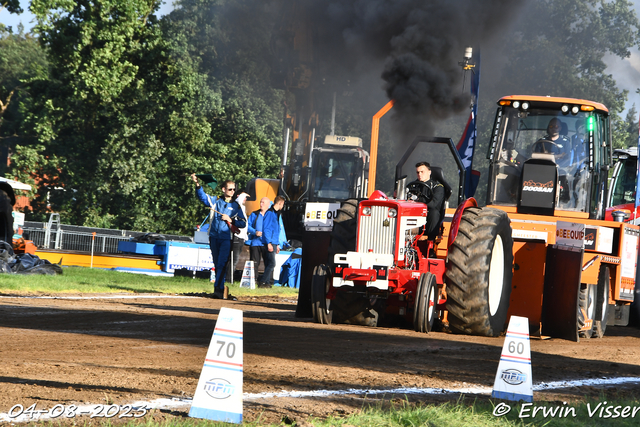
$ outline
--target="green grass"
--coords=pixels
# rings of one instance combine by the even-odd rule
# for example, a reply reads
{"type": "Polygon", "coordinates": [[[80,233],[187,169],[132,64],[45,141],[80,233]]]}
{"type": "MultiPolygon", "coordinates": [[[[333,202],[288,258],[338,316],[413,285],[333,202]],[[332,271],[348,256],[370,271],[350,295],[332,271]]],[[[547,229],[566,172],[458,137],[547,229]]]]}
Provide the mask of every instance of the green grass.
{"type": "MultiPolygon", "coordinates": [[[[639,401],[624,399],[611,399],[603,396],[596,400],[591,400],[575,404],[556,401],[537,401],[532,405],[549,409],[561,408],[568,416],[543,416],[540,411],[536,417],[521,416],[522,405],[511,402],[504,402],[512,409],[506,416],[494,416],[494,409],[501,401],[484,400],[480,401],[461,398],[457,401],[438,404],[411,403],[405,400],[396,401],[365,408],[357,413],[342,417],[330,417],[326,419],[310,418],[304,421],[301,425],[321,427],[337,426],[348,427],[412,427],[417,426],[434,427],[438,426],[481,427],[517,427],[521,426],[544,427],[617,427],[638,426],[640,419],[640,411],[635,417],[617,418],[608,417],[593,409],[600,403],[613,407],[618,406],[640,407],[639,401]]],[[[76,425],[126,426],[171,427],[198,427],[233,426],[233,424],[186,418],[177,418],[161,421],[154,421],[151,413],[149,418],[145,420],[131,421],[125,424],[109,422],[91,423],[78,420],[76,425]]],[[[286,419],[279,424],[267,424],[259,422],[243,423],[244,426],[277,426],[296,425],[295,421],[286,419]]],[[[531,406],[528,413],[525,409],[524,414],[531,413],[531,406]]]]}
{"type": "MultiPolygon", "coordinates": [[[[95,268],[69,267],[64,267],[62,275],[53,276],[37,275],[0,274],[0,293],[7,294],[40,294],[63,293],[153,293],[176,294],[200,294],[213,292],[213,284],[204,279],[194,279],[182,277],[166,277],[150,276],[95,268]]],[[[232,294],[237,296],[250,295],[270,295],[297,296],[298,289],[274,286],[270,289],[255,289],[239,288],[239,281],[229,286],[232,294]]]]}

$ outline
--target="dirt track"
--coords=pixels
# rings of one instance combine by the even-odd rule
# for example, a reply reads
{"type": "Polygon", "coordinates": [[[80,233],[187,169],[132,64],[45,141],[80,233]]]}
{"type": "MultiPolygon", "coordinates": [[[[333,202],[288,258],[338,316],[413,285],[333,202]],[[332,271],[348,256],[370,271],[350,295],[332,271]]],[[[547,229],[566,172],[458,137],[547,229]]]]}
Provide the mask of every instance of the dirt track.
{"type": "MultiPolygon", "coordinates": [[[[50,408],[57,404],[123,404],[169,397],[189,398],[193,396],[218,313],[223,305],[244,310],[244,393],[255,393],[294,390],[390,389],[404,387],[458,388],[473,385],[492,387],[504,339],[472,337],[442,333],[420,334],[408,329],[313,324],[309,319],[295,319],[295,301],[272,298],[253,298],[232,302],[193,297],[173,298],[44,299],[0,297],[0,413],[7,413],[16,403],[26,407],[36,402],[38,409],[50,408]]],[[[640,377],[640,329],[609,326],[606,338],[586,340],[577,343],[561,340],[531,340],[534,384],[560,380],[611,377],[640,377]]],[[[300,422],[310,416],[341,415],[359,410],[365,400],[364,396],[347,395],[333,398],[276,398],[248,400],[244,404],[244,419],[279,423],[283,418],[300,422]]],[[[579,398],[588,395],[597,397],[600,390],[595,386],[536,393],[534,399],[579,398]]],[[[161,419],[186,416],[189,406],[174,410],[156,410],[146,416],[161,419]]],[[[457,400],[459,396],[449,394],[440,396],[422,395],[411,398],[423,401],[457,400]]],[[[619,388],[633,396],[640,396],[640,382],[619,388]]]]}

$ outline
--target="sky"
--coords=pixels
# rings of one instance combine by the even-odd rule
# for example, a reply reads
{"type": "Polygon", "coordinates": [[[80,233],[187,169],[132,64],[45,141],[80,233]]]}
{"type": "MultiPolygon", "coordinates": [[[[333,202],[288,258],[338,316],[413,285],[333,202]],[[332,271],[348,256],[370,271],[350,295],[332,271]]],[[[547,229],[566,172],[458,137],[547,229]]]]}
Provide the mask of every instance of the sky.
{"type": "MultiPolygon", "coordinates": [[[[640,112],[640,94],[635,93],[640,86],[640,50],[636,48],[631,50],[631,57],[622,59],[612,56],[608,58],[608,66],[607,71],[612,74],[618,85],[622,89],[627,89],[629,92],[628,100],[625,108],[630,109],[634,104],[640,112]]],[[[10,14],[5,10],[0,10],[0,23],[16,28],[21,21],[27,31],[34,26],[34,17],[28,10],[29,0],[21,0],[20,3],[25,12],[19,15],[10,14]]],[[[165,0],[158,14],[160,16],[167,14],[173,9],[173,0],[165,0]]],[[[640,0],[631,0],[635,7],[637,13],[640,17],[640,0]]],[[[622,117],[626,116],[626,110],[622,117]]]]}
{"type": "MultiPolygon", "coordinates": [[[[24,26],[26,31],[27,31],[34,26],[34,16],[28,10],[29,0],[20,0],[21,7],[25,12],[19,15],[11,14],[6,10],[0,10],[0,23],[16,28],[21,22],[24,26]]],[[[159,11],[158,16],[164,15],[170,12],[173,8],[172,4],[174,0],[165,0],[159,11]]]]}

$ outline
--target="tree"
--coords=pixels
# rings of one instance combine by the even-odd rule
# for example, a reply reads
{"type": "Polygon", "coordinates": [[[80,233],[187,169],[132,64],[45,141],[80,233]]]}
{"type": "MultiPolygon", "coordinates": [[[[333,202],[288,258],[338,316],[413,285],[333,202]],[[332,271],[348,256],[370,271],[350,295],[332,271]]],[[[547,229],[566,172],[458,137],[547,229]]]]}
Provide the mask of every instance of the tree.
{"type": "Polygon", "coordinates": [[[3,164],[0,170],[3,171],[6,164],[6,152],[10,147],[9,139],[19,136],[19,125],[22,121],[22,117],[30,102],[30,96],[26,88],[32,79],[46,77],[48,65],[44,51],[40,47],[37,40],[31,34],[25,34],[23,29],[20,25],[17,33],[12,33],[0,27],[0,145],[5,153],[3,164]]]}
{"type": "Polygon", "coordinates": [[[207,82],[210,88],[221,94],[223,114],[212,119],[211,143],[202,153],[202,157],[209,160],[209,169],[199,172],[211,172],[218,180],[233,178],[241,188],[253,177],[276,178],[278,171],[282,133],[282,108],[283,92],[270,87],[268,62],[269,40],[273,25],[268,2],[249,0],[232,1],[226,0],[182,0],[176,4],[180,6],[166,17],[169,39],[180,41],[186,55],[198,68],[199,72],[208,77],[207,82]]]}
{"type": "Polygon", "coordinates": [[[639,130],[638,117],[638,113],[634,104],[628,111],[624,121],[618,120],[613,127],[613,148],[626,148],[633,147],[638,145],[639,130]]]}
{"type": "Polygon", "coordinates": [[[186,177],[200,162],[199,155],[209,141],[212,117],[221,112],[219,95],[207,88],[203,76],[194,71],[191,64],[171,56],[173,46],[164,40],[160,24],[153,13],[160,4],[154,0],[92,0],[79,2],[62,0],[33,0],[31,8],[38,20],[37,30],[51,62],[51,79],[31,82],[35,104],[23,126],[33,128],[38,142],[17,146],[13,167],[17,175],[29,171],[37,174],[42,181],[39,197],[32,203],[36,211],[43,212],[47,206],[60,213],[66,222],[82,225],[169,232],[184,232],[195,222],[197,213],[191,202],[193,191],[186,177]]]}

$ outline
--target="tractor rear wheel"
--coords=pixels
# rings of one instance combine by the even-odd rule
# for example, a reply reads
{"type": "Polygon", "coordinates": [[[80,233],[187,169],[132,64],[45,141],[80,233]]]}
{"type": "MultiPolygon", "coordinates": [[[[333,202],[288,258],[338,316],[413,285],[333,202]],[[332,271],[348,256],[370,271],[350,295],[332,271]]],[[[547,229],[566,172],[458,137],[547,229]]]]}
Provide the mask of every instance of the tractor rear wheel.
{"type": "Polygon", "coordinates": [[[604,267],[601,266],[599,273],[596,302],[596,317],[603,319],[594,321],[593,328],[593,337],[601,338],[605,335],[607,323],[609,304],[608,304],[610,288],[610,269],[608,266],[604,267]]]}
{"type": "Polygon", "coordinates": [[[332,324],[333,311],[329,309],[330,303],[326,296],[329,289],[331,276],[326,265],[323,264],[315,267],[313,274],[311,287],[312,307],[312,313],[314,321],[321,324],[332,324]]]}
{"type": "Polygon", "coordinates": [[[422,332],[427,333],[432,332],[436,317],[437,294],[438,292],[435,275],[431,273],[422,273],[416,291],[416,297],[413,320],[414,328],[417,332],[422,332]]]}
{"type": "Polygon", "coordinates": [[[505,212],[494,208],[471,208],[465,209],[460,222],[457,238],[449,248],[446,274],[447,304],[449,326],[453,332],[485,336],[499,336],[505,329],[511,291],[513,256],[513,243],[509,218],[505,212]]]}
{"type": "Polygon", "coordinates": [[[354,199],[349,199],[344,202],[337,212],[337,215],[333,222],[333,229],[331,235],[331,241],[329,249],[329,254],[328,265],[334,267],[334,256],[337,254],[345,254],[350,251],[355,251],[356,247],[357,215],[358,201],[354,199]]]}

